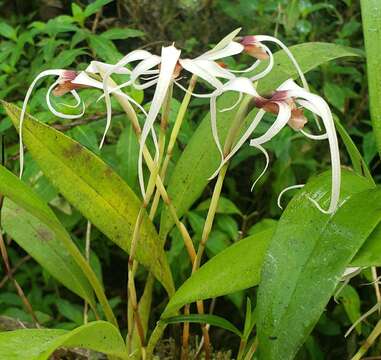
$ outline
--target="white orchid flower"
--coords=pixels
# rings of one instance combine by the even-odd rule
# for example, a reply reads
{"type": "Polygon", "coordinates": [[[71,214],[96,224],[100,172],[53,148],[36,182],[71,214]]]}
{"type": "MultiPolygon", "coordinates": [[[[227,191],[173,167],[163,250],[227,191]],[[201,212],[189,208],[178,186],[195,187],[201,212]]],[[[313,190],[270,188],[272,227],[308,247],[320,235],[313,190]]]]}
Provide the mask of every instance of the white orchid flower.
{"type": "MultiPolygon", "coordinates": [[[[291,79],[284,82],[269,100],[262,97],[254,97],[253,102],[260,109],[247,129],[232,149],[230,153],[224,158],[220,165],[211,178],[215,177],[223,165],[227,163],[231,158],[242,146],[255,130],[257,126],[262,119],[266,112],[276,113],[277,116],[274,122],[264,134],[256,138],[251,139],[250,145],[261,151],[266,156],[266,162],[265,171],[268,166],[269,158],[262,145],[269,141],[279,133],[287,124],[295,130],[302,131],[304,135],[314,140],[328,139],[331,155],[332,177],[332,187],[330,204],[328,210],[323,210],[316,200],[310,199],[318,208],[321,211],[325,213],[333,213],[336,209],[339,201],[341,174],[338,143],[333,120],[331,112],[327,103],[319,96],[311,93],[298,85],[291,79]],[[326,133],[321,135],[316,135],[310,134],[302,130],[303,127],[306,122],[302,109],[297,107],[296,103],[302,107],[309,110],[321,118],[326,129],[326,133]]],[[[280,197],[287,190],[302,187],[302,185],[294,185],[281,192],[280,197]]],[[[264,173],[264,170],[254,184],[254,185],[264,173]]],[[[278,205],[280,200],[279,196],[278,205]]]]}
{"type": "Polygon", "coordinates": [[[29,100],[34,88],[39,80],[48,76],[55,76],[59,78],[49,87],[46,96],[46,100],[48,107],[53,114],[61,118],[70,119],[80,118],[85,113],[85,107],[80,98],[76,90],[87,86],[84,84],[79,82],[74,85],[73,81],[77,75],[77,72],[63,69],[51,69],[49,70],[45,70],[38,74],[29,87],[24,100],[19,121],[19,136],[20,170],[20,179],[22,175],[24,167],[24,158],[23,135],[23,125],[27,107],[29,100]],[[76,101],[75,105],[62,104],[65,106],[73,108],[77,108],[82,104],[82,111],[78,114],[65,114],[58,111],[53,107],[50,100],[50,96],[52,92],[55,96],[60,96],[70,92],[76,101]]]}

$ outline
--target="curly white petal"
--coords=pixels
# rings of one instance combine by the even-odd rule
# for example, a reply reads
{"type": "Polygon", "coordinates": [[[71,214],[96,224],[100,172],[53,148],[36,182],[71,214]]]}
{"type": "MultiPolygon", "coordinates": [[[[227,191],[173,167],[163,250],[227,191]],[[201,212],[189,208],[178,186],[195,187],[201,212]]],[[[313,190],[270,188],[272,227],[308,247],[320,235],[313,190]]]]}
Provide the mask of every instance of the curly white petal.
{"type": "Polygon", "coordinates": [[[234,146],[230,152],[223,160],[219,166],[216,170],[210,177],[208,180],[210,180],[217,176],[222,167],[229,161],[232,157],[243,145],[251,135],[256,128],[259,123],[262,119],[266,112],[262,109],[260,109],[257,113],[255,117],[245,132],[242,136],[234,146]]]}
{"type": "Polygon", "coordinates": [[[52,91],[59,83],[59,81],[55,81],[49,88],[46,95],[46,99],[47,105],[50,111],[56,116],[65,119],[74,119],[82,117],[85,112],[85,105],[81,101],[78,94],[73,90],[71,92],[75,99],[77,103],[74,105],[61,104],[67,107],[76,108],[82,103],[82,109],[81,113],[77,114],[68,114],[62,113],[56,110],[51,103],[51,101],[50,96],[52,91]]]}
{"type": "Polygon", "coordinates": [[[250,144],[252,146],[260,145],[265,143],[269,141],[274,137],[286,126],[289,119],[291,115],[291,110],[288,104],[281,102],[277,102],[278,108],[278,114],[275,121],[265,133],[257,138],[251,139],[250,144]]]}
{"type": "MultiPolygon", "coordinates": [[[[173,46],[162,47],[161,58],[161,64],[159,76],[151,105],[145,122],[142,131],[140,142],[138,165],[138,173],[140,186],[143,197],[145,196],[145,190],[143,174],[143,162],[142,164],[143,150],[148,134],[152,131],[154,122],[155,121],[164,101],[173,78],[173,74],[181,52],[173,46]]],[[[158,152],[155,153],[155,161],[158,161],[158,152]]]]}
{"type": "Polygon", "coordinates": [[[304,184],[297,184],[299,185],[295,185],[289,186],[282,190],[278,196],[277,200],[277,204],[279,208],[283,210],[283,208],[281,204],[281,200],[284,194],[290,190],[303,188],[306,185],[304,184]]]}
{"type": "Polygon", "coordinates": [[[288,48],[283,42],[276,38],[268,35],[255,35],[255,39],[260,42],[265,41],[276,43],[278,45],[284,50],[286,54],[292,62],[302,82],[303,86],[306,90],[309,90],[309,87],[303,72],[294,56],[288,48]]]}
{"type": "Polygon", "coordinates": [[[112,114],[111,101],[109,91],[109,79],[112,74],[120,69],[122,69],[131,62],[143,60],[154,56],[150,52],[143,50],[136,50],[131,52],[125,56],[103,74],[103,91],[105,96],[106,112],[106,124],[105,128],[100,147],[102,147],[107,133],[111,125],[112,114]]]}
{"type": "Polygon", "coordinates": [[[332,175],[332,184],[330,204],[328,210],[323,210],[316,200],[312,199],[311,200],[322,212],[330,214],[336,211],[339,200],[341,177],[340,156],[337,137],[331,111],[327,103],[319,96],[309,92],[299,86],[291,80],[289,80],[282,84],[282,89],[288,91],[289,96],[297,98],[299,103],[303,100],[310,104],[309,109],[321,118],[325,128],[329,144],[331,157],[332,175]]]}
{"type": "Polygon", "coordinates": [[[38,81],[44,77],[49,76],[59,76],[63,75],[66,70],[60,69],[53,69],[49,70],[45,70],[38,74],[29,87],[26,94],[23,104],[20,116],[19,123],[19,141],[20,171],[19,175],[21,179],[23,172],[24,164],[24,160],[23,137],[23,124],[25,116],[27,105],[30,97],[34,88],[38,81]]]}
{"type": "Polygon", "coordinates": [[[273,67],[274,63],[274,57],[272,53],[268,47],[263,44],[260,44],[265,50],[269,56],[269,61],[267,67],[261,72],[260,73],[253,76],[249,79],[253,82],[258,80],[264,77],[269,73],[270,73],[273,67]]]}
{"type": "Polygon", "coordinates": [[[187,71],[206,81],[210,84],[215,88],[218,89],[222,87],[223,86],[222,82],[217,79],[217,77],[209,73],[209,72],[205,67],[207,61],[190,59],[180,59],[179,62],[182,67],[187,71]]]}
{"type": "Polygon", "coordinates": [[[251,188],[251,191],[253,191],[255,186],[257,183],[262,177],[266,172],[268,168],[270,160],[269,156],[266,150],[260,145],[250,145],[252,146],[259,150],[264,154],[266,161],[265,167],[261,173],[254,182],[251,188]]]}

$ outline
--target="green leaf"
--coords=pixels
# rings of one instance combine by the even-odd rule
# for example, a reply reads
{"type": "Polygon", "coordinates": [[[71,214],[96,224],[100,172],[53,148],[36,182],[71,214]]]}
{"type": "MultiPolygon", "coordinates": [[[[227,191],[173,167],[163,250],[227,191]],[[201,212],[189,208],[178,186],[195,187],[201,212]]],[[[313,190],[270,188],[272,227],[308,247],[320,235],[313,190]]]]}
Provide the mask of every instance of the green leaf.
{"type": "Polygon", "coordinates": [[[370,111],[373,129],[380,156],[381,156],[381,104],[379,100],[381,97],[381,89],[379,85],[381,82],[381,64],[379,60],[379,56],[381,52],[381,3],[377,0],[361,0],[361,8],[363,24],[363,29],[367,62],[368,85],[369,89],[370,107],[370,111]]]}
{"type": "MultiPolygon", "coordinates": [[[[84,147],[58,131],[40,122],[28,115],[25,119],[23,130],[24,141],[32,156],[46,176],[65,197],[75,207],[101,231],[124,250],[128,252],[131,244],[132,235],[141,203],[135,194],[123,180],[114,172],[112,168],[84,147]]],[[[146,215],[143,220],[136,255],[136,259],[154,274],[170,294],[174,291],[172,277],[163,247],[153,224],[146,215]]],[[[6,111],[17,129],[20,109],[8,103],[3,102],[6,111]]]]}
{"type": "Polygon", "coordinates": [[[104,353],[111,356],[115,356],[124,359],[128,359],[125,344],[118,330],[112,324],[102,321],[95,321],[77,328],[71,331],[52,329],[26,329],[4,332],[0,333],[0,359],[15,360],[25,359],[32,360],[47,360],[55,350],[61,347],[71,348],[76,347],[85,348],[104,353]]]}
{"type": "Polygon", "coordinates": [[[95,1],[91,3],[86,7],[84,12],[85,16],[86,17],[87,17],[95,13],[101,9],[101,8],[109,3],[110,3],[114,0],[95,0],[95,1]]]}
{"type": "Polygon", "coordinates": [[[96,56],[109,63],[115,63],[121,59],[122,55],[117,49],[112,41],[101,37],[97,35],[93,35],[89,34],[88,38],[90,45],[90,47],[94,52],[96,56]]]}
{"type": "MultiPolygon", "coordinates": [[[[29,254],[56,279],[69,289],[94,305],[94,298],[92,289],[81,269],[74,260],[64,245],[59,238],[64,235],[65,229],[57,223],[52,226],[49,224],[56,221],[52,213],[46,221],[42,221],[33,215],[33,212],[28,212],[10,200],[6,199],[3,206],[2,213],[2,225],[5,231],[29,254]],[[58,231],[54,230],[59,226],[62,234],[58,235],[58,231]]],[[[65,234],[70,241],[69,235],[65,234]]]]}
{"type": "Polygon", "coordinates": [[[183,283],[169,302],[161,317],[167,317],[173,314],[185,304],[205,299],[212,298],[228,294],[254,286],[259,283],[261,267],[266,249],[272,235],[273,231],[272,230],[259,233],[242,240],[236,243],[215,256],[205,264],[183,283]]]}
{"type": "Polygon", "coordinates": [[[77,57],[87,53],[82,49],[73,49],[69,50],[65,50],[60,52],[59,56],[56,57],[51,63],[51,67],[54,68],[65,68],[69,66],[74,62],[77,57]]]}
{"type": "Polygon", "coordinates": [[[14,41],[17,41],[17,33],[16,29],[15,29],[6,23],[4,22],[0,22],[0,36],[10,39],[14,41]]]}
{"type": "Polygon", "coordinates": [[[118,140],[116,148],[116,152],[118,159],[118,164],[119,172],[126,181],[131,188],[135,189],[137,185],[138,171],[138,162],[139,144],[135,133],[130,122],[129,122],[123,130],[118,140]]]}
{"type": "Polygon", "coordinates": [[[328,206],[330,199],[330,173],[326,173],[312,179],[292,200],[282,216],[269,246],[263,266],[258,294],[258,335],[261,356],[266,359],[293,359],[299,349],[305,341],[322,314],[344,271],[358,250],[381,220],[381,191],[375,188],[365,179],[344,171],[342,181],[341,206],[334,215],[327,215],[320,212],[308,197],[318,200],[323,207],[328,206]]]}
{"type": "Polygon", "coordinates": [[[76,263],[65,245],[65,241],[61,241],[62,237],[71,242],[70,237],[51,210],[26,184],[21,181],[4,167],[0,166],[0,193],[8,198],[4,202],[1,214],[2,225],[5,231],[11,235],[14,240],[38,262],[54,277],[72,291],[94,305],[94,298],[92,289],[83,272],[80,266],[76,263]]]}
{"type": "MultiPolygon", "coordinates": [[[[359,295],[356,290],[356,289],[349,285],[347,285],[339,292],[338,298],[343,305],[346,313],[348,317],[352,324],[356,322],[361,316],[361,301],[359,295]]],[[[356,331],[361,335],[361,321],[356,327],[356,331]]]]}
{"type": "Polygon", "coordinates": [[[376,228],[368,238],[364,244],[357,253],[353,260],[351,262],[351,266],[367,267],[372,266],[381,266],[381,225],[378,225],[376,228]]]}
{"type": "Polygon", "coordinates": [[[80,6],[73,2],[71,5],[72,9],[73,18],[82,26],[84,25],[85,17],[85,15],[83,11],[80,6]]]}
{"type": "Polygon", "coordinates": [[[335,125],[338,132],[343,142],[350,157],[354,171],[358,174],[367,178],[374,184],[374,181],[365,161],[364,160],[361,154],[354,143],[342,124],[340,122],[337,116],[334,116],[335,125]]]}
{"type": "MultiPolygon", "coordinates": [[[[220,158],[212,136],[210,125],[210,115],[208,114],[201,122],[182,154],[173,171],[168,184],[168,192],[179,217],[183,216],[202,193],[207,185],[209,177],[219,165],[220,158]]],[[[301,67],[303,72],[307,72],[326,62],[339,58],[359,55],[358,50],[333,44],[323,43],[305,43],[290,48],[301,67]]],[[[297,74],[292,64],[283,51],[275,53],[275,63],[273,71],[258,83],[258,91],[264,94],[273,90],[288,78],[296,78],[297,74]]],[[[235,112],[224,112],[218,114],[218,130],[221,141],[223,143],[235,112]]],[[[162,213],[161,226],[161,234],[165,236],[174,224],[169,212],[166,208],[162,213]]],[[[236,103],[236,94],[226,93],[219,98],[217,108],[222,109],[236,103]]],[[[254,111],[247,118],[247,123],[254,118],[254,111]]]]}
{"type": "Polygon", "coordinates": [[[235,334],[241,338],[242,334],[232,323],[225,319],[221,317],[215,315],[205,314],[193,314],[189,315],[184,315],[171,317],[161,320],[167,324],[175,324],[185,322],[195,323],[208,324],[225,329],[235,334]]]}
{"type": "Polygon", "coordinates": [[[136,29],[126,28],[114,28],[106,31],[101,34],[100,36],[107,39],[112,40],[117,40],[130,38],[135,37],[142,37],[146,34],[144,32],[136,29]]]}

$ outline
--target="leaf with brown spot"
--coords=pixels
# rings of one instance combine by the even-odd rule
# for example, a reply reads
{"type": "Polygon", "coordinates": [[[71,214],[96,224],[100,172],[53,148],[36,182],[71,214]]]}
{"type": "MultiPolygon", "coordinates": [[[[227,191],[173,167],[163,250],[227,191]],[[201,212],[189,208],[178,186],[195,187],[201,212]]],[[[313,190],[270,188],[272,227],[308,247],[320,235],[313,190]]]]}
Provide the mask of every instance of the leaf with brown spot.
{"type": "MultiPolygon", "coordinates": [[[[27,115],[24,122],[23,133],[24,141],[33,158],[38,164],[43,172],[72,205],[74,206],[101,231],[125,251],[129,251],[134,227],[141,204],[139,199],[123,179],[118,176],[113,170],[98,157],[81,145],[65,135],[27,115]]],[[[136,259],[149,270],[163,285],[170,295],[175,291],[170,270],[163,247],[155,228],[146,214],[142,223],[139,243],[137,248],[136,259]]],[[[17,129],[19,123],[20,109],[9,103],[3,102],[6,111],[17,129]]]]}

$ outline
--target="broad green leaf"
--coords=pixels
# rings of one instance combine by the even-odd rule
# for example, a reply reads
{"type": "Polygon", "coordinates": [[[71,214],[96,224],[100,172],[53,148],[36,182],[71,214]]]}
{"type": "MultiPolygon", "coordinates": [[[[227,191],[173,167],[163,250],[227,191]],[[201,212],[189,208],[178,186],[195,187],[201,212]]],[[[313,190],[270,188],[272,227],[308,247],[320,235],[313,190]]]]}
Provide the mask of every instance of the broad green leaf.
{"type": "Polygon", "coordinates": [[[363,178],[345,172],[343,177],[340,207],[333,216],[321,213],[307,197],[312,197],[325,207],[329,205],[330,191],[330,183],[327,178],[330,174],[326,173],[311,180],[292,200],[281,217],[266,254],[262,270],[258,296],[258,336],[260,347],[260,358],[268,360],[275,359],[293,359],[299,349],[306,340],[322,313],[340,280],[343,273],[356,253],[381,220],[381,191],[374,187],[369,189],[369,183],[363,178]],[[322,188],[321,183],[327,184],[322,188]]]}
{"type": "Polygon", "coordinates": [[[26,184],[21,181],[4,167],[0,166],[0,193],[8,198],[4,200],[3,208],[1,214],[2,225],[5,231],[10,234],[15,241],[49,272],[54,277],[69,289],[92,304],[94,304],[94,298],[92,289],[81,268],[75,261],[66,247],[64,241],[61,241],[62,237],[71,242],[70,237],[64,228],[59,222],[52,211],[26,184]]]}
{"type": "Polygon", "coordinates": [[[235,334],[240,337],[242,337],[242,333],[230,322],[224,318],[215,315],[205,314],[193,314],[189,315],[183,315],[166,318],[161,320],[167,324],[174,324],[186,322],[194,323],[209,324],[229,331],[235,334]]]}
{"type": "Polygon", "coordinates": [[[261,266],[266,249],[272,235],[273,230],[261,232],[240,241],[221,252],[206,263],[189,278],[184,283],[176,292],[169,302],[161,317],[167,317],[172,315],[185,304],[205,299],[212,298],[228,294],[254,286],[259,283],[261,266]]]}
{"type": "Polygon", "coordinates": [[[105,38],[110,40],[114,40],[125,39],[135,37],[142,37],[146,34],[144,32],[136,29],[126,28],[114,28],[106,31],[101,34],[101,36],[105,38]]]}
{"type": "Polygon", "coordinates": [[[109,355],[118,357],[122,359],[128,359],[125,344],[118,330],[112,324],[102,321],[95,321],[77,328],[71,331],[52,329],[26,329],[10,331],[0,333],[0,358],[10,360],[44,360],[49,359],[50,355],[57,349],[61,347],[70,348],[76,347],[89,349],[109,355]]]}
{"type": "MultiPolygon", "coordinates": [[[[212,137],[210,125],[210,115],[208,114],[202,121],[183,152],[173,171],[168,184],[168,192],[177,211],[179,217],[183,216],[204,190],[210,176],[219,165],[220,158],[212,137]]],[[[359,52],[355,49],[327,43],[305,43],[290,48],[301,67],[303,72],[307,72],[326,62],[339,58],[359,56],[359,52]]],[[[283,51],[275,53],[275,66],[271,73],[258,83],[258,91],[264,94],[273,90],[288,78],[296,78],[297,74],[292,64],[283,51]]],[[[218,132],[223,144],[235,111],[218,113],[218,132]]],[[[165,236],[174,224],[168,210],[165,209],[162,214],[160,233],[165,236]]],[[[217,108],[222,109],[234,104],[237,98],[237,94],[227,93],[220,97],[217,103],[217,108]]],[[[254,118],[254,111],[247,118],[247,122],[254,118]]]]}
{"type": "MultiPolygon", "coordinates": [[[[105,163],[91,152],[81,145],[53,128],[39,122],[31,116],[26,116],[23,129],[23,134],[24,141],[33,158],[38,164],[45,175],[51,181],[70,203],[74,206],[100,230],[125,251],[129,251],[134,227],[141,204],[136,195],[122,179],[105,163]]],[[[174,289],[172,278],[164,250],[154,226],[146,215],[141,226],[140,238],[135,258],[155,275],[171,295],[174,289]]],[[[20,109],[10,104],[4,102],[5,108],[17,129],[20,109]]]]}
{"type": "Polygon", "coordinates": [[[381,96],[381,90],[380,86],[381,80],[381,64],[379,60],[379,55],[381,51],[381,3],[377,0],[361,0],[361,9],[363,24],[363,29],[367,62],[368,85],[369,89],[370,109],[372,124],[376,141],[378,147],[378,151],[381,157],[381,104],[379,100],[381,96]]]}

